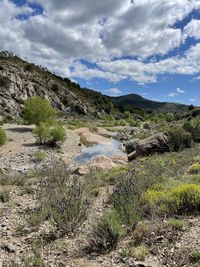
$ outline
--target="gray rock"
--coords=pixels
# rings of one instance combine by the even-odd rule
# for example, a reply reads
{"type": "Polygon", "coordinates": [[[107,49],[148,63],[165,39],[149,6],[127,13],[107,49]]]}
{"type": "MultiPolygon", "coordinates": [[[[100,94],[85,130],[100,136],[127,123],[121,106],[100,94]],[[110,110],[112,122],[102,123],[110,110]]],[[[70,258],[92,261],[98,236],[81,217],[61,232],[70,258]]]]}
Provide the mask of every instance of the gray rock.
{"type": "Polygon", "coordinates": [[[8,243],[4,243],[2,244],[1,245],[1,249],[2,249],[8,252],[9,253],[15,253],[16,251],[16,247],[12,244],[8,243]]]}
{"type": "Polygon", "coordinates": [[[128,157],[129,160],[132,160],[140,156],[146,156],[157,153],[163,153],[169,151],[169,147],[167,143],[168,139],[168,138],[167,134],[163,133],[159,133],[154,135],[153,135],[143,140],[138,142],[135,149],[135,153],[131,153],[128,157]]]}

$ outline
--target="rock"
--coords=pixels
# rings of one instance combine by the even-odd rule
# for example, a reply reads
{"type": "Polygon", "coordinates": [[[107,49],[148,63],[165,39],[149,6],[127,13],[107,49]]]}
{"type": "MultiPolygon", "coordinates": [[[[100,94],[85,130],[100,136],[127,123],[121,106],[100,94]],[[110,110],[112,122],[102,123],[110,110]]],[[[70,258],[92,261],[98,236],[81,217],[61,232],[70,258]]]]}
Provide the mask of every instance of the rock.
{"type": "Polygon", "coordinates": [[[75,173],[79,174],[80,175],[85,175],[90,173],[94,171],[107,170],[111,169],[112,168],[117,166],[111,159],[104,156],[99,156],[88,162],[90,163],[84,166],[80,166],[77,170],[76,168],[75,173]]]}
{"type": "Polygon", "coordinates": [[[1,245],[1,249],[2,249],[8,252],[9,253],[15,253],[16,251],[16,247],[13,245],[9,243],[4,243],[2,244],[1,245]]]}
{"type": "Polygon", "coordinates": [[[136,159],[137,156],[136,151],[134,151],[128,155],[128,161],[132,161],[132,160],[136,159]]]}
{"type": "Polygon", "coordinates": [[[135,151],[135,153],[133,153],[129,154],[128,159],[131,160],[132,160],[139,156],[147,156],[156,153],[163,153],[169,151],[169,147],[167,143],[168,139],[168,137],[166,133],[160,133],[153,135],[137,143],[135,151]]]}

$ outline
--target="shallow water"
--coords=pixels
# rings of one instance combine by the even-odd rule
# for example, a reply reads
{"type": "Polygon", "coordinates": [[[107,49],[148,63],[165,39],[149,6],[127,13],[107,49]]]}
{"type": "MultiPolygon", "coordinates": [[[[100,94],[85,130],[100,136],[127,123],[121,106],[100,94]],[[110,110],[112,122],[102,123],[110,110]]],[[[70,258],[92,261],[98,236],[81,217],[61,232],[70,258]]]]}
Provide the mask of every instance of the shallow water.
{"type": "Polygon", "coordinates": [[[77,155],[74,159],[74,163],[77,165],[83,165],[87,164],[91,160],[98,156],[105,156],[109,158],[111,158],[117,155],[123,154],[123,153],[119,148],[120,143],[117,141],[113,140],[112,142],[104,144],[100,143],[90,147],[84,148],[81,153],[77,155]]]}

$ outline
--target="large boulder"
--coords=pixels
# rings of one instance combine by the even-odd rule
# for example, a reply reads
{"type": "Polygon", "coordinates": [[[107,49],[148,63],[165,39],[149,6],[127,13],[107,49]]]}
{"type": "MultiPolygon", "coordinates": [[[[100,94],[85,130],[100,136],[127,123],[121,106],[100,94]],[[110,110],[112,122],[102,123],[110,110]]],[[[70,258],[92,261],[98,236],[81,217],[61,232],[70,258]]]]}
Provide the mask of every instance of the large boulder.
{"type": "Polygon", "coordinates": [[[81,166],[77,169],[76,168],[75,173],[81,175],[85,175],[95,171],[99,171],[112,169],[112,168],[117,166],[111,159],[104,156],[98,156],[91,160],[87,165],[81,166]]]}
{"type": "Polygon", "coordinates": [[[159,133],[154,135],[153,135],[143,140],[138,142],[135,149],[136,150],[131,153],[130,153],[128,157],[129,161],[134,159],[140,156],[146,156],[157,153],[163,153],[169,151],[168,139],[168,135],[165,133],[159,133]]]}

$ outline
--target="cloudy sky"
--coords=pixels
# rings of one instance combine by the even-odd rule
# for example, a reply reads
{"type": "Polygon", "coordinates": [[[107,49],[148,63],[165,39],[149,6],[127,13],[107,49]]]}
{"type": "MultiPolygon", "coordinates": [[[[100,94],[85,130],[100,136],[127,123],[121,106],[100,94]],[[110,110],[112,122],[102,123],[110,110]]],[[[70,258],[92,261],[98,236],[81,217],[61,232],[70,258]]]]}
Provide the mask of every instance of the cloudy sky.
{"type": "Polygon", "coordinates": [[[99,1],[91,0],[0,0],[0,50],[7,50],[13,52],[30,61],[43,66],[60,75],[71,78],[85,87],[92,88],[108,95],[119,95],[131,93],[139,93],[147,98],[162,101],[172,101],[200,105],[200,0],[103,0],[99,1]]]}

